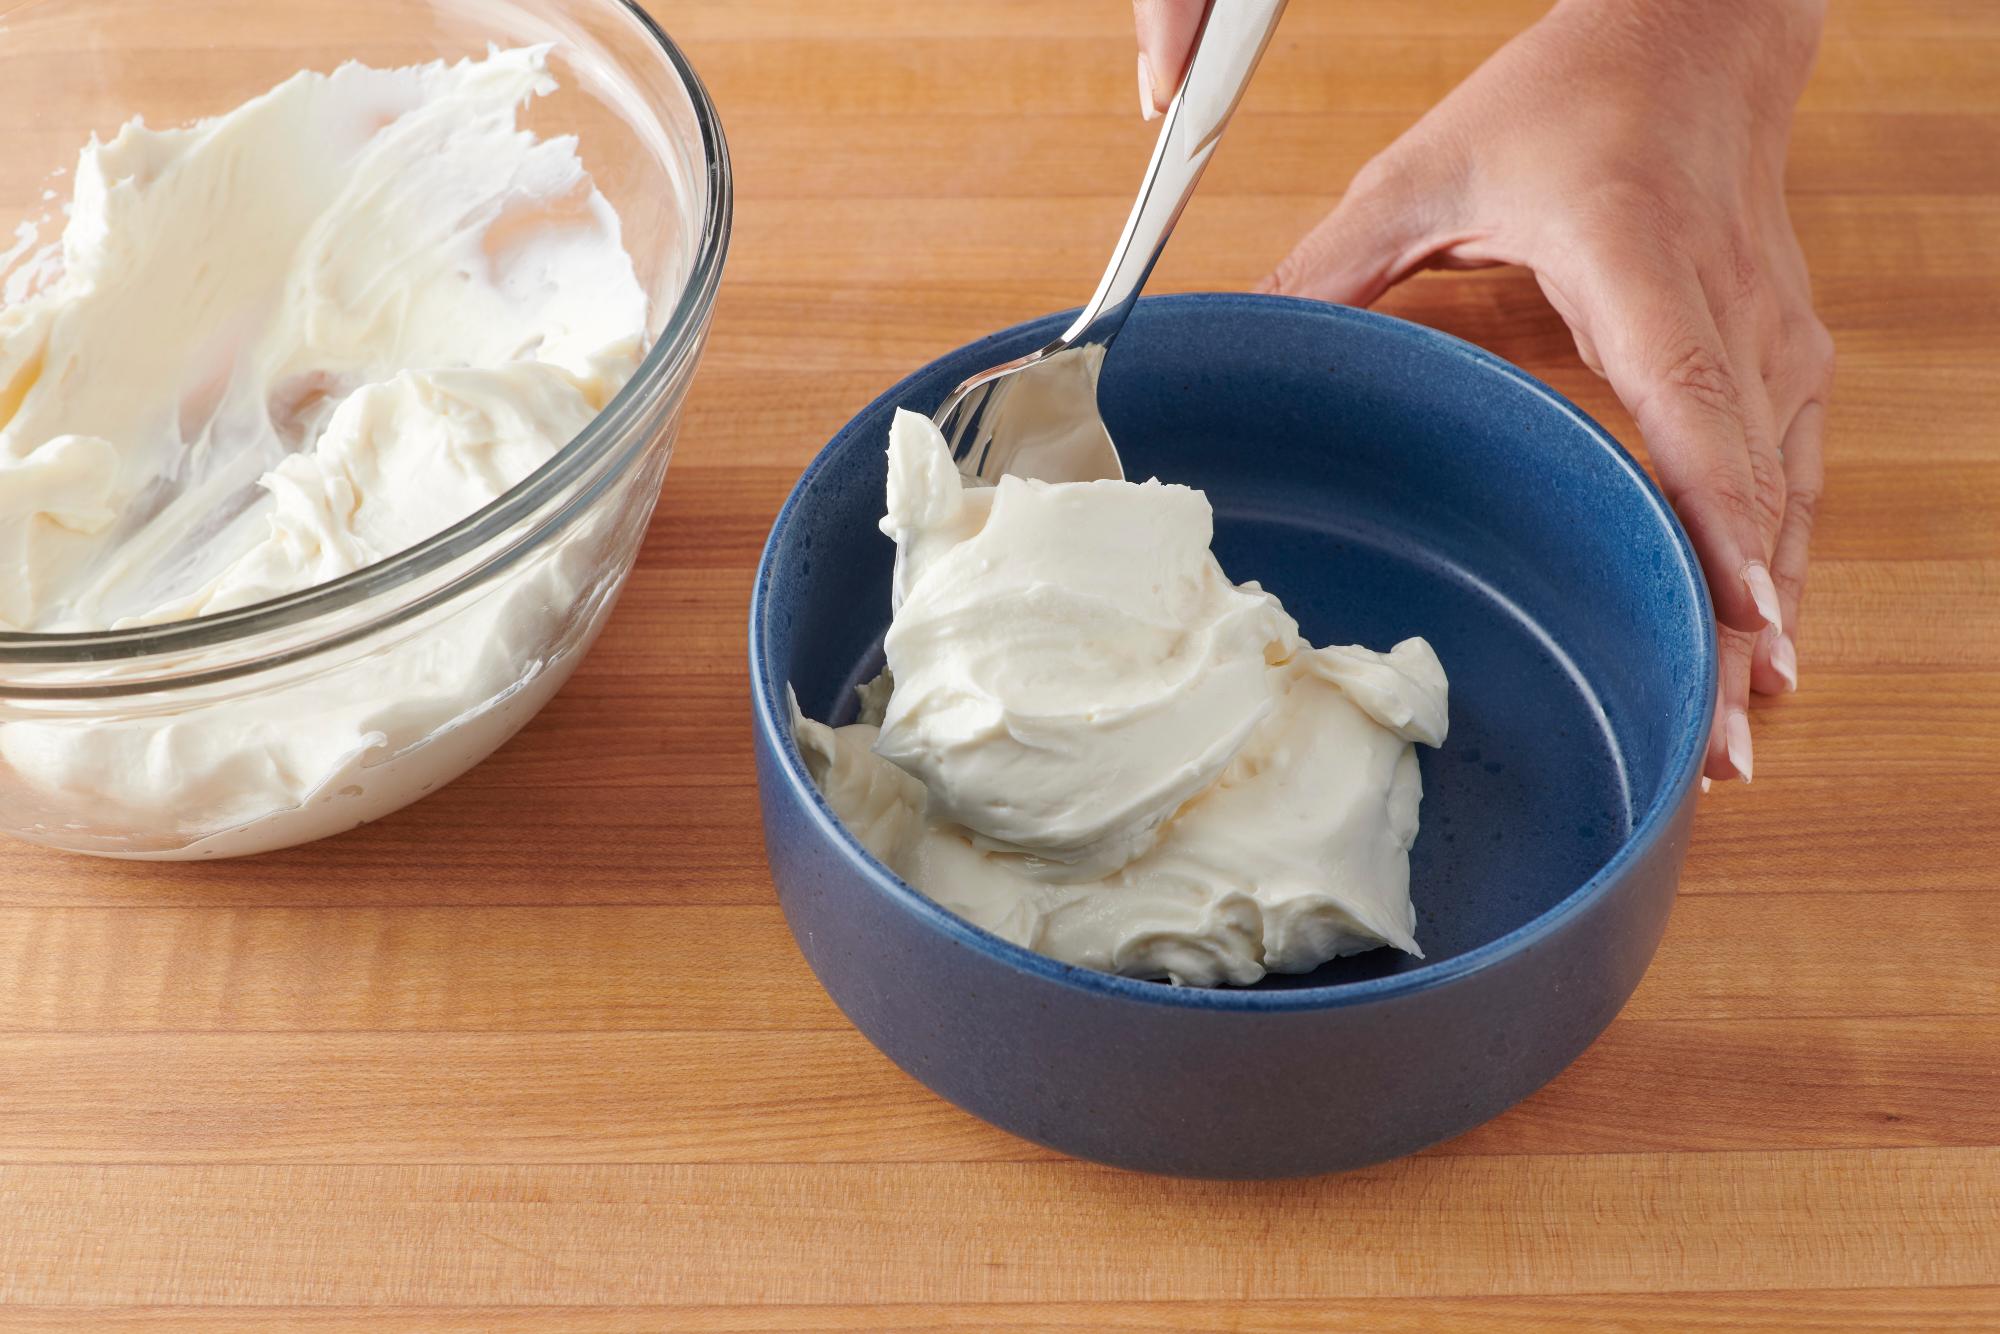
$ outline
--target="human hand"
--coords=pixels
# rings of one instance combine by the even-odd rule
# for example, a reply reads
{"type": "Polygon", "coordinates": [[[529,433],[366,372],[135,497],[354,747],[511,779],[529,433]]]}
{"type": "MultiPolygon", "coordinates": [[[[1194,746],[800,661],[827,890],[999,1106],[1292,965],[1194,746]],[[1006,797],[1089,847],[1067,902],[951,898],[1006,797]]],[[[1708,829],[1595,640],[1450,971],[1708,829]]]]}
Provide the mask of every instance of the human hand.
{"type": "Polygon", "coordinates": [[[1132,0],[1139,47],[1138,76],[1141,113],[1146,120],[1153,120],[1163,113],[1180,84],[1209,0],[1132,0]]]}
{"type": "MultiPolygon", "coordinates": [[[[1749,695],[1797,688],[1796,640],[1814,510],[1822,485],[1821,441],[1834,358],[1831,338],[1814,313],[1804,259],[1786,212],[1782,181],[1792,111],[1815,54],[1824,0],[1685,0],[1562,0],[1356,174],[1341,202],[1260,285],[1265,290],[1364,306],[1420,268],[1525,265],[1573,332],[1582,360],[1609,381],[1642,430],[1664,491],[1686,525],[1704,569],[1721,627],[1721,680],[1705,772],[1711,778],[1752,776],[1749,695]]],[[[1204,7],[1202,0],[1134,0],[1143,70],[1156,72],[1156,108],[1170,100],[1204,7]]]]}

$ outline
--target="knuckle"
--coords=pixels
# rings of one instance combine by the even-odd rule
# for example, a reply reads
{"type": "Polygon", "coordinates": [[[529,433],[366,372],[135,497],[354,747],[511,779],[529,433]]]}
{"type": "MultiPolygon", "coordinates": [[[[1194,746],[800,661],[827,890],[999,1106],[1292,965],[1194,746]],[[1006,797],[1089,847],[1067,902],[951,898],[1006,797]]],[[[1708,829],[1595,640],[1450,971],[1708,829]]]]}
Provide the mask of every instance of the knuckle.
{"type": "Polygon", "coordinates": [[[1725,309],[1736,310],[1755,304],[1764,289],[1764,273],[1756,240],[1745,226],[1731,225],[1710,243],[1711,259],[1705,267],[1709,282],[1711,299],[1725,309]]]}
{"type": "Polygon", "coordinates": [[[1820,485],[1815,483],[1807,485],[1792,485],[1788,490],[1786,498],[1788,522],[1795,526],[1804,536],[1809,537],[1817,518],[1822,492],[1820,485]]]}
{"type": "MultiPolygon", "coordinates": [[[[1803,604],[1806,582],[1805,568],[1782,568],[1774,565],[1771,570],[1774,583],[1787,606],[1795,608],[1803,604]]],[[[1788,630],[1794,627],[1796,616],[1787,616],[1788,630]]]]}
{"type": "Polygon", "coordinates": [[[1716,512],[1734,528],[1753,524],[1763,526],[1762,508],[1751,487],[1747,486],[1740,469],[1716,462],[1701,470],[1692,482],[1675,498],[1676,504],[1716,512]]]}
{"type": "Polygon", "coordinates": [[[1673,196],[1674,192],[1665,188],[1651,175],[1613,173],[1592,187],[1585,201],[1588,211],[1600,217],[1628,224],[1644,224],[1663,232],[1677,232],[1685,222],[1685,212],[1673,196]]]}
{"type": "Polygon", "coordinates": [[[1357,197],[1366,194],[1388,194],[1404,177],[1404,171],[1387,152],[1380,152],[1362,163],[1348,184],[1348,195],[1357,197]]]}
{"type": "Polygon", "coordinates": [[[1716,350],[1704,341],[1689,337],[1683,337],[1669,346],[1659,360],[1658,382],[1661,388],[1684,400],[1691,401],[1706,409],[1740,417],[1741,395],[1734,374],[1716,350]]]}
{"type": "Polygon", "coordinates": [[[1751,693],[1751,676],[1759,639],[1759,634],[1739,631],[1718,624],[1719,684],[1722,698],[1735,706],[1740,707],[1747,702],[1751,693]]]}
{"type": "Polygon", "coordinates": [[[1718,629],[1719,648],[1724,659],[1731,666],[1747,670],[1755,652],[1760,633],[1743,631],[1720,625],[1718,629]]]}
{"type": "Polygon", "coordinates": [[[1767,533],[1775,533],[1784,516],[1787,499],[1787,488],[1781,462],[1774,452],[1760,449],[1751,451],[1749,458],[1757,520],[1767,533]]]}
{"type": "Polygon", "coordinates": [[[1344,252],[1352,244],[1345,239],[1355,234],[1354,215],[1349,203],[1344,201],[1290,251],[1275,269],[1276,290],[1281,294],[1314,295],[1328,274],[1339,268],[1344,252]]]}
{"type": "Polygon", "coordinates": [[[1573,337],[1580,360],[1585,367],[1601,379],[1606,377],[1607,373],[1602,357],[1598,350],[1594,340],[1586,333],[1581,330],[1574,330],[1573,337]]]}
{"type": "Polygon", "coordinates": [[[1593,250],[1607,246],[1652,255],[1686,253],[1697,229],[1691,203],[1697,196],[1696,182],[1670,170],[1654,167],[1642,172],[1616,172],[1590,186],[1572,212],[1575,241],[1593,250]]]}
{"type": "Polygon", "coordinates": [[[1279,261],[1272,273],[1271,284],[1273,292],[1282,295],[1294,295],[1298,292],[1305,263],[1296,249],[1279,261]]]}
{"type": "Polygon", "coordinates": [[[1395,198],[1411,189],[1411,171],[1394,152],[1384,151],[1368,159],[1353,175],[1347,193],[1349,199],[1356,200],[1380,197],[1395,198]]]}

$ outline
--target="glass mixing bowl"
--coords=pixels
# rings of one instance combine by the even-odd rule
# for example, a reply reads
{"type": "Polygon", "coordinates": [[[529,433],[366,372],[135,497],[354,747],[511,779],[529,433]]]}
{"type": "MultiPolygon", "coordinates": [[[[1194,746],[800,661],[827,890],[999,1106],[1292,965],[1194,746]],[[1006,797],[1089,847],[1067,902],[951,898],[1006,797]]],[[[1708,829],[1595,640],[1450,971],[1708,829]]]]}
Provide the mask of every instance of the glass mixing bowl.
{"type": "Polygon", "coordinates": [[[574,133],[585,167],[622,219],[624,241],[649,300],[649,349],[634,377],[576,439],[498,500],[416,546],[343,578],[249,607],[159,627],[80,634],[0,633],[0,828],[38,844],[114,857],[172,859],[243,855],[310,841],[385,815],[454,778],[508,740],[564,683],[601,629],[634,561],[666,472],[681,408],[706,336],[729,233],[731,190],[726,149],[711,101],[682,53],[636,5],[606,0],[0,0],[0,257],[22,224],[59,232],[68,169],[91,134],[107,138],[135,115],[160,128],[227,112],[303,68],[328,71],[348,59],[388,68],[549,41],[560,90],[523,109],[521,125],[542,137],[574,133]]]}

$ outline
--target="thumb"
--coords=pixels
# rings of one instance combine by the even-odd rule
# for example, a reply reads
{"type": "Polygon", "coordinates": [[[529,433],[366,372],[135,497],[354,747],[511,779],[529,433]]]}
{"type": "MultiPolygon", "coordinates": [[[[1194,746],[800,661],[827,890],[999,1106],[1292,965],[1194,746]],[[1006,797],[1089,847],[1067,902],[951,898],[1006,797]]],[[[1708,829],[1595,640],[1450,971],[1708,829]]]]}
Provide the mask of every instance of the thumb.
{"type": "Polygon", "coordinates": [[[1368,305],[1419,267],[1439,248],[1441,196],[1423,186],[1415,174],[1378,156],[1357,173],[1341,201],[1254,290],[1360,306],[1368,305]]]}

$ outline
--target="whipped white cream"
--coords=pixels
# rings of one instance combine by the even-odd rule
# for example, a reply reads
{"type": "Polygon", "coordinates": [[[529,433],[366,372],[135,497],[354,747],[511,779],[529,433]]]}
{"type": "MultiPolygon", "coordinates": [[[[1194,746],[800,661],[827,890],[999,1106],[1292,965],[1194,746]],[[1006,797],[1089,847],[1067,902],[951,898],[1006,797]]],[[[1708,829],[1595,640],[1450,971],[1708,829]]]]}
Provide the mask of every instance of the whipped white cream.
{"type": "MultiPolygon", "coordinates": [[[[17,267],[0,308],[0,567],[0,629],[58,633],[163,623],[240,607],[347,575],[414,545],[493,502],[574,439],[632,374],[644,348],[647,304],[612,208],[589,180],[572,137],[537,138],[516,123],[521,106],[556,89],[544,46],[410,68],[303,72],[230,112],[185,128],[153,130],[136,121],[82,151],[60,248],[17,267]]],[[[543,662],[555,626],[595,594],[596,572],[558,544],[356,666],[137,706],[130,717],[46,715],[0,720],[0,762],[57,812],[90,810],[94,827],[126,830],[135,855],[202,855],[276,847],[377,817],[453,776],[519,726],[574,665],[543,662]]],[[[564,542],[590,541],[587,523],[564,542]]]]}
{"type": "Polygon", "coordinates": [[[991,489],[966,488],[932,423],[902,411],[891,432],[886,532],[898,541],[894,620],[885,644],[891,692],[869,691],[862,722],[836,730],[795,714],[795,732],[815,782],[863,845],[916,888],[983,928],[1050,956],[1096,969],[1193,985],[1251,984],[1270,972],[1308,972],[1331,958],[1388,944],[1417,955],[1407,853],[1417,833],[1421,785],[1413,744],[1442,745],[1447,727],[1447,679],[1427,642],[1410,638],[1385,654],[1357,647],[1312,648],[1276,599],[1253,583],[1231,585],[1211,552],[1212,510],[1201,492],[1158,482],[1051,484],[1008,477],[991,489]]]}
{"type": "Polygon", "coordinates": [[[517,107],[554,89],[545,47],[496,52],[484,60],[383,71],[348,63],[329,75],[304,72],[229,113],[183,129],[153,130],[136,121],[82,151],[59,261],[0,309],[0,558],[19,577],[0,581],[0,628],[70,632],[158,622],[228,609],[348,573],[437,532],[501,494],[574,435],[635,368],[646,304],[609,205],[592,187],[570,138],[539,140],[516,127],[517,107]]]}

